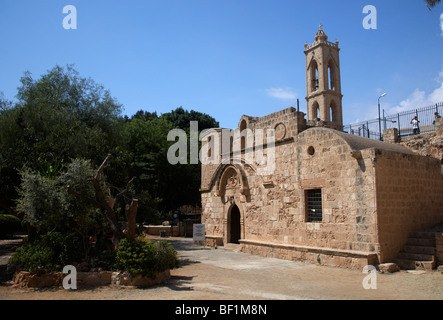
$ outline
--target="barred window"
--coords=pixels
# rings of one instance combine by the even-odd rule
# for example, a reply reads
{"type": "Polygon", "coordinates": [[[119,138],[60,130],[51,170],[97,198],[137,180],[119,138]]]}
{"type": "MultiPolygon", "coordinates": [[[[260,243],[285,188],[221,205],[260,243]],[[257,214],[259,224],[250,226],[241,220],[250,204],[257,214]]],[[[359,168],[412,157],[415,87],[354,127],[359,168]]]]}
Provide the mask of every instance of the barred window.
{"type": "Polygon", "coordinates": [[[307,217],[307,222],[322,222],[322,190],[320,189],[315,189],[313,190],[307,190],[306,193],[306,197],[307,217]]]}

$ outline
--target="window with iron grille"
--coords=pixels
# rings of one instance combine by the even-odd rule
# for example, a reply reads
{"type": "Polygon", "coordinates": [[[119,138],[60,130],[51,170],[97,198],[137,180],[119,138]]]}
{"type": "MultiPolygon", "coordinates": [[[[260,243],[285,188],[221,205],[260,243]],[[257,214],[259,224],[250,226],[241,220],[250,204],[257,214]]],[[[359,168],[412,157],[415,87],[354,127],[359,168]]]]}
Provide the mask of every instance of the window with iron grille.
{"type": "Polygon", "coordinates": [[[320,189],[315,189],[313,190],[307,190],[306,193],[307,219],[307,222],[322,222],[322,190],[320,189]]]}

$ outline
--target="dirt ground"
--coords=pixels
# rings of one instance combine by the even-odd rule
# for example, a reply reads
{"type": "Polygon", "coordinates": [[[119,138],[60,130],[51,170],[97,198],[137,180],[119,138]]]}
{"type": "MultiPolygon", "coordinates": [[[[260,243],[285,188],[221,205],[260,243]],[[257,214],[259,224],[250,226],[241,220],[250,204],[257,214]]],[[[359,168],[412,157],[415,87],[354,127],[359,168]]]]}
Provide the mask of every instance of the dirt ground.
{"type": "Polygon", "coordinates": [[[17,240],[5,240],[0,242],[0,300],[389,300],[443,300],[443,274],[438,271],[403,271],[390,274],[377,273],[375,281],[376,289],[364,289],[363,282],[368,275],[358,270],[346,270],[275,259],[258,257],[221,248],[211,249],[196,245],[190,239],[178,238],[167,238],[174,246],[178,252],[182,267],[171,271],[171,279],[160,285],[145,289],[129,287],[123,288],[110,286],[91,289],[85,288],[68,291],[61,288],[43,289],[23,289],[15,288],[7,281],[11,274],[7,274],[5,265],[10,254],[10,248],[17,244],[17,240]]]}

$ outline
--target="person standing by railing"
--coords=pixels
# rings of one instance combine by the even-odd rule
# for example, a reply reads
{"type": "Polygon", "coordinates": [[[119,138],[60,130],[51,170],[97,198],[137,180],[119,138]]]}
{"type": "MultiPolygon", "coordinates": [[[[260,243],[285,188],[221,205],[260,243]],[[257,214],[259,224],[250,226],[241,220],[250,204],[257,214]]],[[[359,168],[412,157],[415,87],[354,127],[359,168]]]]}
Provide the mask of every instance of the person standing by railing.
{"type": "Polygon", "coordinates": [[[435,118],[433,122],[434,127],[436,127],[436,120],[440,118],[441,118],[441,117],[438,112],[435,112],[435,118]]]}
{"type": "Polygon", "coordinates": [[[419,125],[420,121],[418,119],[416,115],[411,121],[412,126],[413,130],[413,134],[416,135],[414,134],[419,134],[420,132],[419,125]]]}

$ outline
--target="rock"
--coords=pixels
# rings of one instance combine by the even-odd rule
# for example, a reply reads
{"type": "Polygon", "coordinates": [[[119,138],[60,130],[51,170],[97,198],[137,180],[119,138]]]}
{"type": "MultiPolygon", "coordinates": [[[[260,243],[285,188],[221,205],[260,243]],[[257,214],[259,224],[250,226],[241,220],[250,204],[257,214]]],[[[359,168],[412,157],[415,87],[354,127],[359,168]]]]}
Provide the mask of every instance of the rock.
{"type": "Polygon", "coordinates": [[[139,275],[132,277],[126,272],[116,272],[112,273],[111,281],[113,285],[124,286],[148,287],[158,284],[162,282],[170,279],[170,269],[165,271],[157,274],[154,279],[147,277],[143,277],[139,275]]]}
{"type": "Polygon", "coordinates": [[[41,275],[42,276],[33,275],[28,272],[21,271],[15,274],[13,280],[14,286],[20,287],[37,288],[57,287],[61,285],[63,280],[63,274],[59,273],[49,273],[41,275]]]}
{"type": "MultiPolygon", "coordinates": [[[[109,271],[95,272],[77,272],[77,283],[78,287],[95,287],[111,285],[124,286],[147,287],[155,285],[170,279],[170,270],[165,271],[157,274],[154,279],[147,277],[137,276],[133,278],[129,276],[129,274],[122,272],[113,272],[109,271]]],[[[63,280],[66,275],[60,272],[44,274],[40,276],[33,275],[28,272],[21,271],[14,274],[13,281],[13,287],[30,288],[38,288],[59,287],[63,285],[63,280]]]]}
{"type": "Polygon", "coordinates": [[[379,265],[379,271],[382,272],[393,273],[399,271],[401,271],[400,270],[397,264],[393,263],[384,263],[379,265]]]}
{"type": "Polygon", "coordinates": [[[95,272],[79,273],[77,274],[77,278],[78,286],[81,287],[96,287],[110,285],[112,282],[112,276],[113,272],[108,271],[104,271],[102,272],[95,272]]]}
{"type": "Polygon", "coordinates": [[[113,272],[111,278],[111,283],[114,285],[118,285],[118,286],[122,285],[123,286],[125,285],[129,285],[130,281],[130,278],[128,274],[124,272],[113,272]]]}

